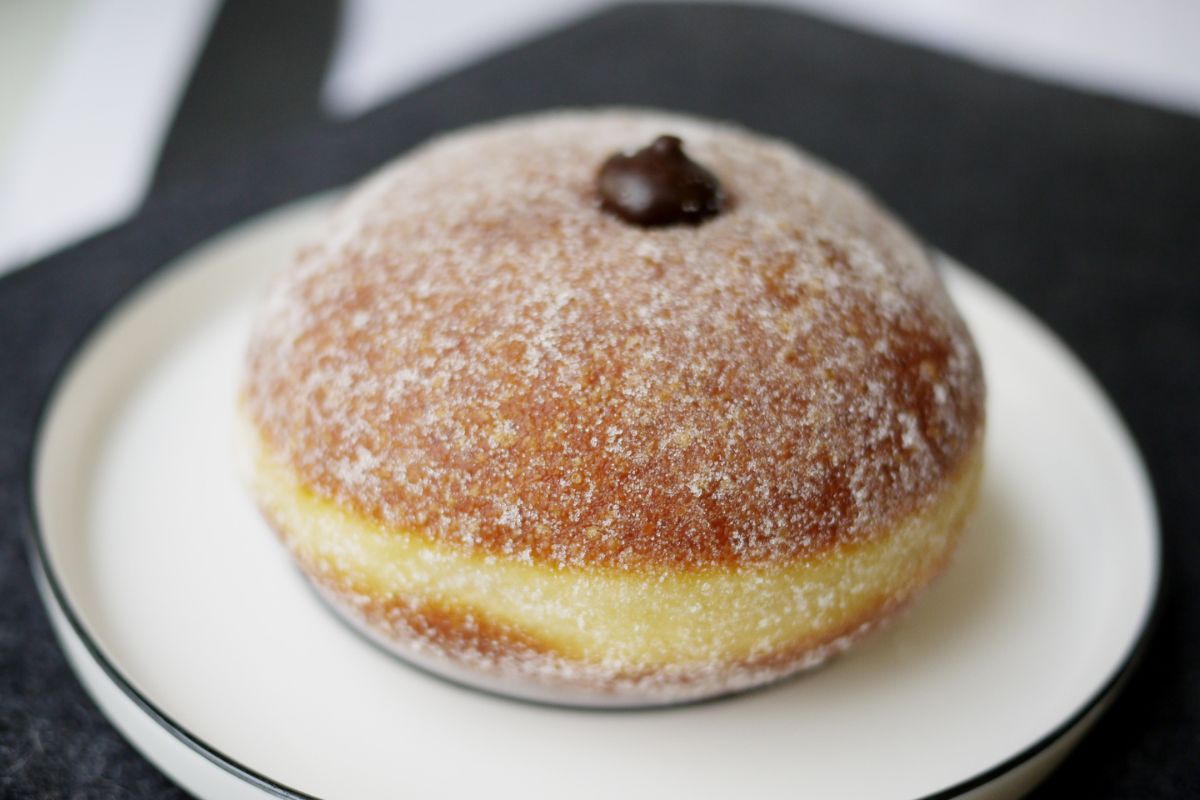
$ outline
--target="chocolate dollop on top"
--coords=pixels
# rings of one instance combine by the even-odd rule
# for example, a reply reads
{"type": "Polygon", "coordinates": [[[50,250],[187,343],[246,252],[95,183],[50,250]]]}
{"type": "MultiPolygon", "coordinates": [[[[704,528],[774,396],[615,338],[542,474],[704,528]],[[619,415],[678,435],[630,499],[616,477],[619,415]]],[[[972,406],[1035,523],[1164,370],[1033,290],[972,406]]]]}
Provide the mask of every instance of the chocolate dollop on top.
{"type": "Polygon", "coordinates": [[[597,175],[597,186],[604,208],[628,222],[647,227],[665,226],[683,223],[695,225],[719,213],[724,203],[724,197],[719,181],[708,169],[691,160],[683,151],[681,138],[670,135],[661,135],[650,145],[629,155],[618,153],[607,159],[597,175]]]}

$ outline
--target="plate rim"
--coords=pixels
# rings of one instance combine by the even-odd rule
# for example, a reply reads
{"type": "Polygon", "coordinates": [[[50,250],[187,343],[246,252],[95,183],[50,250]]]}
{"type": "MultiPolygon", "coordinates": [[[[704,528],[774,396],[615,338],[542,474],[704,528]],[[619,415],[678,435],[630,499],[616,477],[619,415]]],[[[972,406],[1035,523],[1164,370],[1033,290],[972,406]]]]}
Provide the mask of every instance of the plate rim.
{"type": "MultiPolygon", "coordinates": [[[[275,797],[285,800],[322,800],[251,768],[193,733],[160,708],[125,676],[103,651],[68,598],[51,559],[39,519],[36,492],[37,467],[50,416],[60,392],[93,341],[131,305],[182,272],[204,268],[205,256],[232,242],[310,208],[329,206],[345,190],[333,189],[294,199],[253,215],[178,253],[133,283],[84,327],[68,348],[38,401],[31,434],[23,457],[24,467],[16,477],[24,483],[18,495],[25,544],[43,604],[53,603],[97,667],[150,720],[214,766],[275,797]]],[[[1000,287],[934,247],[927,248],[936,267],[948,266],[1002,300],[1044,339],[1050,342],[1098,398],[1132,458],[1140,490],[1145,495],[1153,550],[1151,577],[1153,586],[1150,601],[1136,635],[1106,679],[1074,711],[1033,742],[985,770],[913,800],[950,800],[966,795],[1031,762],[1083,722],[1088,715],[1110,698],[1134,669],[1157,628],[1163,601],[1162,557],[1163,539],[1157,494],[1140,448],[1121,414],[1094,374],[1053,329],[1000,287]]],[[[176,785],[175,779],[137,747],[93,695],[66,651],[61,632],[52,624],[56,639],[76,678],[108,722],[144,758],[176,785]]]]}

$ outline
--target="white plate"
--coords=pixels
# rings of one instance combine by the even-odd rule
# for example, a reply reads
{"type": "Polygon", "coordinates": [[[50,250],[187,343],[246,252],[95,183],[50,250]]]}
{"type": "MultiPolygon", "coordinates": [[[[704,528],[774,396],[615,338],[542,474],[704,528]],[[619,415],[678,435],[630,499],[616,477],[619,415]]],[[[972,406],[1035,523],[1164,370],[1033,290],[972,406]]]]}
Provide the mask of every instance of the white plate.
{"type": "Polygon", "coordinates": [[[232,231],[167,270],[113,311],[72,361],[45,412],[32,469],[35,544],[46,603],[79,677],[117,727],[155,763],[195,795],[212,798],[312,795],[325,798],[494,797],[886,798],[1015,796],[1043,776],[1098,714],[1134,659],[1154,604],[1159,574],[1159,537],[1147,478],[1126,431],[1092,379],[1045,328],[995,289],[960,268],[947,267],[949,286],[981,345],[989,386],[989,442],[981,508],[950,570],[906,617],[824,669],[769,689],[715,702],[654,711],[593,712],[528,705],[467,690],[405,666],[353,633],[322,606],[258,516],[232,467],[232,407],[249,321],[266,273],[282,262],[329,201],[321,198],[284,209],[232,231]]]}

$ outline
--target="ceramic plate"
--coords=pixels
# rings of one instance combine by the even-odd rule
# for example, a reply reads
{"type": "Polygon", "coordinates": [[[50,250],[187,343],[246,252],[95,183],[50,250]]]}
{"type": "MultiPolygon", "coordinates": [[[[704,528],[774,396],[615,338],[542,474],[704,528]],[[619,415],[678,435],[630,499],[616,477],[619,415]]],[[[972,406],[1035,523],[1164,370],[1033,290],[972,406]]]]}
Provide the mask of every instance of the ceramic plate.
{"type": "Polygon", "coordinates": [[[115,725],[150,759],[192,793],[205,798],[535,797],[845,798],[1012,797],[1027,789],[1061,757],[1112,696],[1136,655],[1154,604],[1159,574],[1159,539],[1147,477],[1129,436],[1095,382],[1047,330],[999,291],[962,268],[946,265],[947,281],[982,350],[990,392],[986,472],[979,510],[948,573],[900,621],[822,669],[766,690],[708,703],[652,711],[610,712],[571,710],[516,702],[466,689],[408,667],[342,625],[309,588],[239,485],[233,459],[233,401],[252,312],[267,274],[282,263],[330,202],[325,198],[294,205],[248,223],[166,269],[108,315],[67,367],[44,413],[30,478],[39,583],[60,637],[80,678],[115,725]]]}

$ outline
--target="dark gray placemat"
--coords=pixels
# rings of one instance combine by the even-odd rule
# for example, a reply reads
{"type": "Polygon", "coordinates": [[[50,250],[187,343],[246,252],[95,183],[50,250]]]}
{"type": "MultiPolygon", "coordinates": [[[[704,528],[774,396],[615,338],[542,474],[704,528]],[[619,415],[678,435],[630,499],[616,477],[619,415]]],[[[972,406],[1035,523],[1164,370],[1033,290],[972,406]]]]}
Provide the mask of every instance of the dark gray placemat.
{"type": "Polygon", "coordinates": [[[632,6],[600,14],[418,89],[359,120],[341,124],[321,119],[316,110],[316,86],[328,53],[335,7],[319,0],[288,4],[241,0],[224,8],[170,137],[151,197],[135,219],[0,282],[0,797],[149,798],[180,794],[113,732],[79,687],[57,648],[33,589],[20,539],[25,503],[25,466],[36,411],[63,359],[104,309],[168,259],[246,216],[311,192],[344,183],[436,132],[474,121],[542,107],[615,103],[654,105],[728,118],[796,142],[862,179],[926,238],[1011,292],[1061,334],[1099,377],[1126,417],[1150,464],[1162,511],[1167,579],[1158,626],[1140,669],[1103,721],[1036,796],[1057,797],[1069,791],[1100,798],[1200,797],[1200,547],[1195,536],[1200,507],[1193,485],[1200,468],[1200,120],[1021,79],[778,10],[716,6],[632,6]]]}

